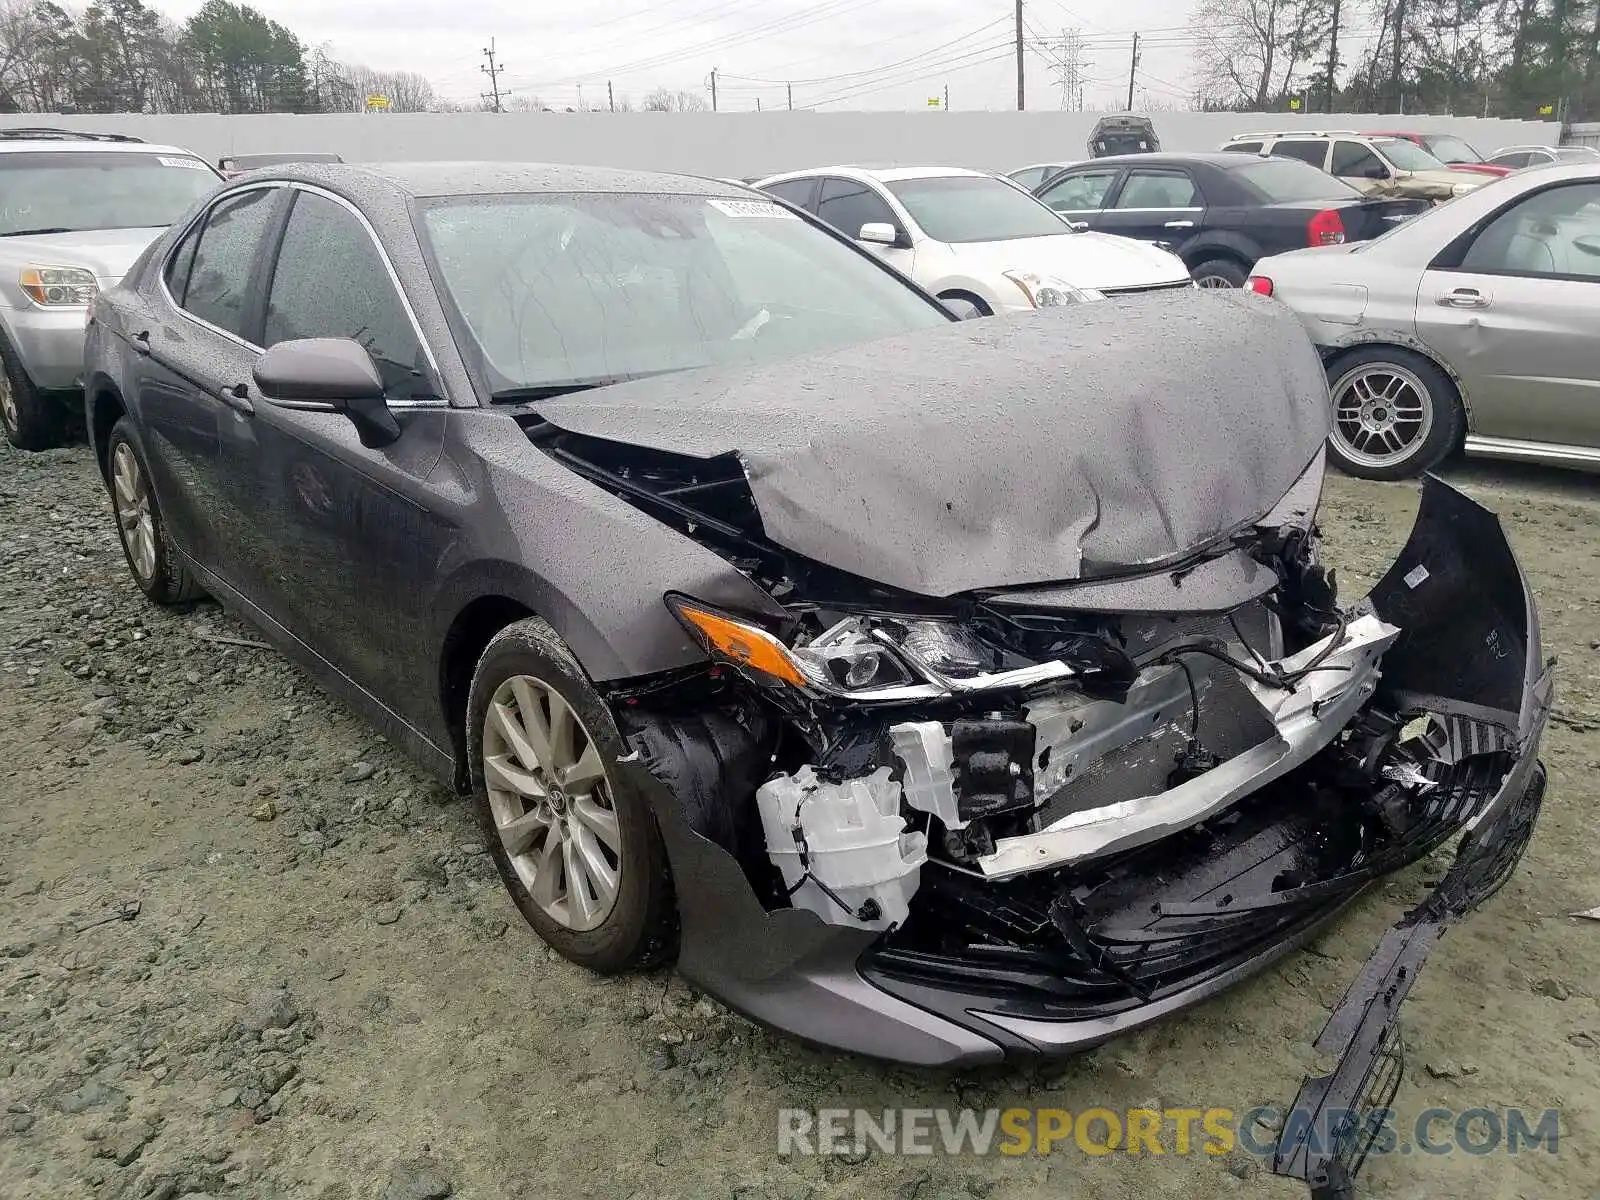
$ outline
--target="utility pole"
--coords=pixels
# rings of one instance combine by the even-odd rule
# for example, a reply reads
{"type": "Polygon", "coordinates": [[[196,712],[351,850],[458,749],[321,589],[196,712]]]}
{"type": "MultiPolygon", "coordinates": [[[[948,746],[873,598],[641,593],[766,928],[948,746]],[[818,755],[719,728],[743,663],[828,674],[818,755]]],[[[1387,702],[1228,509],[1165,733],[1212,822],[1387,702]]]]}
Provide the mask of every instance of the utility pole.
{"type": "Polygon", "coordinates": [[[1024,29],[1023,20],[1023,0],[1015,0],[1015,46],[1017,106],[1017,111],[1023,111],[1025,107],[1024,29]]]}
{"type": "Polygon", "coordinates": [[[759,114],[762,110],[762,103],[760,97],[756,97],[756,110],[759,114]]]}
{"type": "Polygon", "coordinates": [[[1135,32],[1132,36],[1132,49],[1126,109],[1131,112],[1133,108],[1136,73],[1140,60],[1138,47],[1140,38],[1139,33],[1135,32]]]}
{"type": "Polygon", "coordinates": [[[1326,77],[1327,98],[1325,111],[1331,115],[1335,110],[1335,94],[1338,57],[1338,40],[1340,25],[1340,0],[1332,0],[1330,38],[1326,77]]]}
{"type": "Polygon", "coordinates": [[[717,78],[717,69],[713,68],[710,72],[710,92],[713,112],[718,111],[717,78]]]}
{"type": "Polygon", "coordinates": [[[793,104],[792,83],[786,84],[787,98],[787,106],[789,111],[793,111],[793,104]]]}
{"type": "Polygon", "coordinates": [[[1081,35],[1077,28],[1063,30],[1060,55],[1052,69],[1060,73],[1061,97],[1060,106],[1062,110],[1082,110],[1082,76],[1083,72],[1081,35]]]}
{"type": "Polygon", "coordinates": [[[608,81],[607,85],[608,97],[608,105],[609,111],[614,113],[616,110],[613,86],[612,82],[608,81]]]}
{"type": "Polygon", "coordinates": [[[490,45],[482,52],[488,63],[480,68],[489,78],[491,85],[491,92],[482,98],[492,101],[492,111],[499,113],[503,111],[501,98],[502,94],[498,82],[498,77],[505,69],[503,64],[497,64],[494,38],[491,38],[490,45]]]}
{"type": "Polygon", "coordinates": [[[1391,81],[1398,101],[1400,112],[1404,113],[1404,105],[1401,76],[1402,68],[1402,41],[1407,4],[1407,0],[1396,0],[1396,11],[1394,27],[1394,37],[1391,61],[1391,81]]]}
{"type": "Polygon", "coordinates": [[[947,83],[944,85],[943,100],[943,110],[947,112],[949,111],[949,87],[947,83]]]}

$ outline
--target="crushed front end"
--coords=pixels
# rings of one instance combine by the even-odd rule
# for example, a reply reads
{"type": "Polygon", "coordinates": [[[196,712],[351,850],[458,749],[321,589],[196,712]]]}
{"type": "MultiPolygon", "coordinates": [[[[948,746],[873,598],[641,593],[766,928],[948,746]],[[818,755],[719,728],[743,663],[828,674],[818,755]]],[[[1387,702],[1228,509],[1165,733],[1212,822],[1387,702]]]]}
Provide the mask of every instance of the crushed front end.
{"type": "MultiPolygon", "coordinates": [[[[638,756],[623,765],[654,803],[670,854],[682,922],[681,972],[748,1015],[821,1044],[917,1064],[966,1064],[1084,1049],[1204,999],[1294,948],[1370,885],[1464,833],[1455,870],[1385,940],[1322,1035],[1339,1068],[1306,1084],[1299,1102],[1333,1113],[1384,1087],[1397,1007],[1432,943],[1506,878],[1530,835],[1544,783],[1535,758],[1552,697],[1533,601],[1495,516],[1441,482],[1428,479],[1414,531],[1396,563],[1365,599],[1342,606],[1316,551],[1321,455],[1270,513],[1177,560],[1095,573],[1068,585],[1002,588],[934,599],[875,584],[784,550],[764,537],[738,462],[644,454],[545,428],[532,433],[549,454],[724,555],[775,599],[773,613],[730,613],[677,593],[664,600],[707,653],[707,667],[616,687],[610,698],[638,756]]],[[[1333,1143],[1283,1145],[1273,1167],[1322,1186],[1359,1165],[1361,1130],[1346,1130],[1333,1143]]]]}

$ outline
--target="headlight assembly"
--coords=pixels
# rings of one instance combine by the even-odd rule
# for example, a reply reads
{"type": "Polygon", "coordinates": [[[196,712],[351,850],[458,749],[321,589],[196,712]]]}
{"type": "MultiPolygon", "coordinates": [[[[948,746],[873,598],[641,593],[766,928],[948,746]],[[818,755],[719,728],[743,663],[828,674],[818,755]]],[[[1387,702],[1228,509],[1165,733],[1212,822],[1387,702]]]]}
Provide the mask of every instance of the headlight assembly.
{"type": "Polygon", "coordinates": [[[98,285],[93,272],[85,268],[60,266],[27,266],[19,273],[19,287],[37,305],[45,307],[82,307],[88,305],[98,291],[98,285]]]}
{"type": "Polygon", "coordinates": [[[943,620],[847,617],[805,644],[792,647],[756,623],[674,594],[666,598],[669,609],[714,660],[733,667],[753,683],[767,687],[792,687],[815,699],[883,703],[938,699],[959,693],[1028,685],[1075,674],[1073,668],[1058,660],[995,673],[987,669],[995,654],[961,625],[943,620]]]}
{"type": "Polygon", "coordinates": [[[1096,290],[1079,288],[1056,276],[1027,271],[1015,270],[1003,272],[1004,276],[1019,288],[1035,308],[1052,307],[1104,299],[1103,294],[1096,290]]]}

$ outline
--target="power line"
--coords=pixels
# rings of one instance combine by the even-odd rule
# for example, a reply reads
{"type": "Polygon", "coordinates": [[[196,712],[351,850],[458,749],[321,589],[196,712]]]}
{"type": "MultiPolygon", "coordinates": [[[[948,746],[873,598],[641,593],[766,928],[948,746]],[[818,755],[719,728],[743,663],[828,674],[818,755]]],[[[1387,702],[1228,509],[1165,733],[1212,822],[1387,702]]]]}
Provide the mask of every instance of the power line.
{"type": "Polygon", "coordinates": [[[491,38],[490,45],[482,51],[483,55],[487,60],[487,64],[479,68],[488,75],[491,86],[491,93],[483,96],[484,100],[492,102],[492,111],[499,113],[504,111],[502,105],[502,93],[499,84],[499,74],[505,70],[503,66],[497,65],[494,39],[491,38]]]}
{"type": "Polygon", "coordinates": [[[813,101],[801,107],[812,109],[907,84],[936,75],[952,73],[1012,57],[1011,39],[1003,39],[992,44],[956,55],[942,61],[896,73],[890,77],[861,84],[820,100],[813,101]]]}
{"type": "Polygon", "coordinates": [[[971,39],[1006,21],[1005,17],[998,17],[959,37],[898,61],[857,71],[807,79],[774,79],[723,74],[721,78],[775,86],[794,85],[814,85],[874,75],[910,64],[971,39]]]}

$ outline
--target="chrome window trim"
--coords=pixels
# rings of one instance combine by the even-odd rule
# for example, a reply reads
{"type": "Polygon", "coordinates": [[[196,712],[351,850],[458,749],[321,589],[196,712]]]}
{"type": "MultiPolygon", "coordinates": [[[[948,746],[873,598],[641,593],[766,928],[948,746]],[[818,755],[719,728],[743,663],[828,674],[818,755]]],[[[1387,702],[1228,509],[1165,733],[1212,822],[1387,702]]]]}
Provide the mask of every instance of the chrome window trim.
{"type": "MultiPolygon", "coordinates": [[[[428,365],[436,378],[442,379],[440,367],[391,260],[369,220],[351,201],[320,186],[292,180],[273,180],[249,184],[220,194],[186,227],[163,260],[157,281],[162,293],[176,311],[192,322],[258,355],[265,353],[264,348],[196,316],[176,301],[166,284],[167,266],[191,230],[208,217],[222,203],[253,191],[288,189],[314,194],[343,208],[355,218],[381,261],[395,295],[399,300],[428,365]]],[[[387,400],[390,409],[450,408],[449,399],[442,398],[426,400],[387,400]]],[[[307,411],[334,411],[333,406],[315,402],[281,402],[263,398],[279,407],[307,411]]]]}

